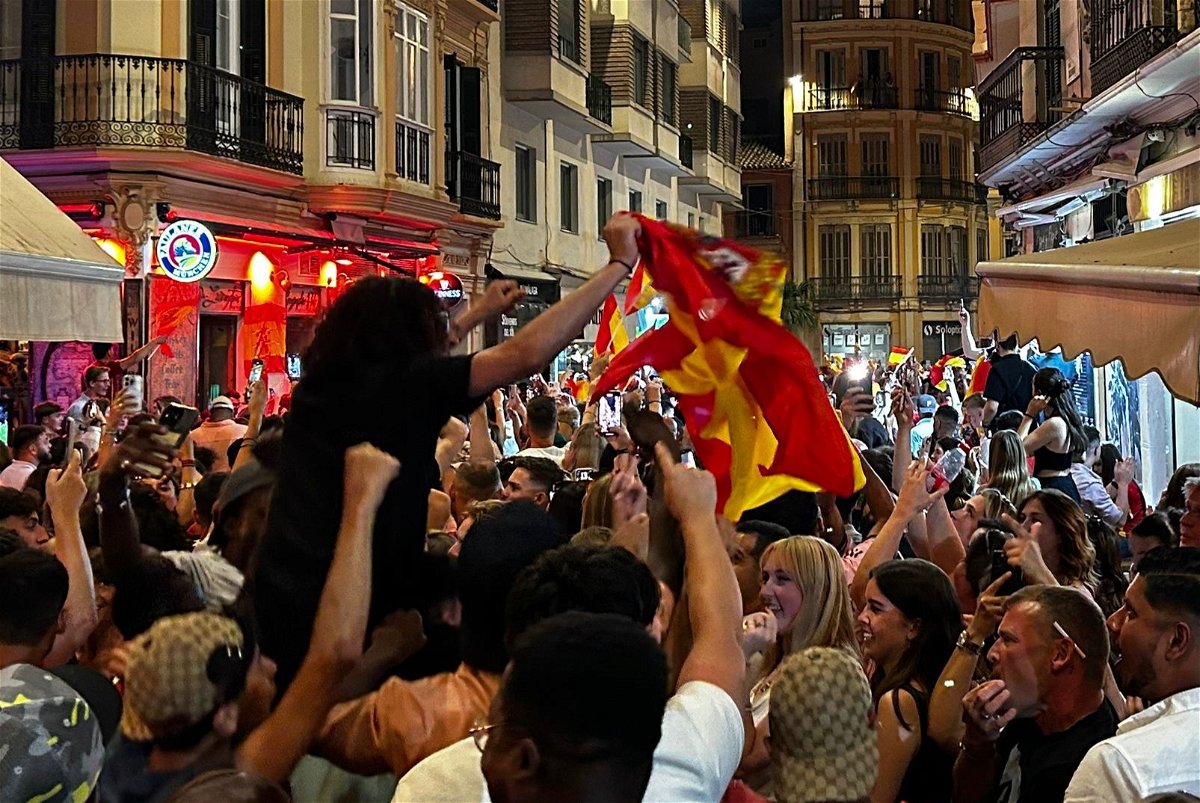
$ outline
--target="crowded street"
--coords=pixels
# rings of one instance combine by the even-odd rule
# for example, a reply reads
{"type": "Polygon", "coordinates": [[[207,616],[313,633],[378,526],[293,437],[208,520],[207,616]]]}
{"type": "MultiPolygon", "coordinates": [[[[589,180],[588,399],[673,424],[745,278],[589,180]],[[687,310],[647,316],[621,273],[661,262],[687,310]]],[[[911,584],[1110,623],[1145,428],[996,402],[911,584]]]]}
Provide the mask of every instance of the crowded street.
{"type": "Polygon", "coordinates": [[[1200,803],[1200,34],[1191,4],[1136,0],[742,0],[0,0],[0,803],[635,803],[1200,803]]]}

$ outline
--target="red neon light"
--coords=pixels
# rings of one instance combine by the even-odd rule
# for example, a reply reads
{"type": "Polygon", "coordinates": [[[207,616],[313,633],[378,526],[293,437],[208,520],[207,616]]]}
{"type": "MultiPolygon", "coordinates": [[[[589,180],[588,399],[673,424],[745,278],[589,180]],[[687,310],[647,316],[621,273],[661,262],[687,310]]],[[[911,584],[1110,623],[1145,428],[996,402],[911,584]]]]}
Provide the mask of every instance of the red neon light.
{"type": "Polygon", "coordinates": [[[71,215],[85,215],[95,218],[99,218],[103,216],[103,205],[99,202],[90,202],[86,203],[66,203],[57,205],[60,210],[66,214],[71,215]]]}

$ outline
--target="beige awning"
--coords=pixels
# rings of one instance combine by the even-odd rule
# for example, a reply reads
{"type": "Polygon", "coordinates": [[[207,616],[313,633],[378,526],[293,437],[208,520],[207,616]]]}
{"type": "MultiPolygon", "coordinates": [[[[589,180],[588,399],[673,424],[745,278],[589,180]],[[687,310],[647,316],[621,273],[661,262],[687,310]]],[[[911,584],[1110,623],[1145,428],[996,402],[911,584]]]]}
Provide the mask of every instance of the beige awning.
{"type": "Polygon", "coordinates": [[[0,158],[0,339],[55,341],[75,340],[117,343],[123,339],[120,293],[124,270],[50,200],[4,160],[0,158]]]}
{"type": "Polygon", "coordinates": [[[1088,244],[977,264],[976,272],[982,278],[979,307],[980,332],[999,330],[1002,338],[1016,331],[1023,343],[1036,337],[1044,350],[1059,345],[1068,358],[1089,350],[1098,365],[1120,358],[1127,376],[1135,378],[1156,370],[1175,397],[1200,405],[1200,220],[1187,220],[1148,231],[1088,244]]]}

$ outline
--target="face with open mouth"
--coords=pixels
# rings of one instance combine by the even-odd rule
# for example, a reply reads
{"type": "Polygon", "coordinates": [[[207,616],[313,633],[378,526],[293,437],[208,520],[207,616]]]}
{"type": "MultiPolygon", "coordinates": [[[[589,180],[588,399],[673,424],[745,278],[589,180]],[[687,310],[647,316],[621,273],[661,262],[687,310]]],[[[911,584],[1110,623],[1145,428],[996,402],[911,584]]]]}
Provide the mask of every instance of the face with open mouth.
{"type": "Polygon", "coordinates": [[[778,554],[772,554],[764,560],[762,568],[762,583],[760,598],[764,609],[776,617],[779,633],[784,633],[792,626],[803,605],[804,594],[796,579],[783,565],[778,554]]]}

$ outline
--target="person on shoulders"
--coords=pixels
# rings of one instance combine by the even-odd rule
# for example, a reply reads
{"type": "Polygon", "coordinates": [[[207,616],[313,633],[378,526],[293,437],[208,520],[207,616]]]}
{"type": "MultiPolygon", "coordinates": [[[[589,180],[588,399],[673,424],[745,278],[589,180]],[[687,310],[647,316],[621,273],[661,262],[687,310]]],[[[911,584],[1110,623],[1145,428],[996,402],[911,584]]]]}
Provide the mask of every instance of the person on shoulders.
{"type": "Polygon", "coordinates": [[[996,416],[1008,411],[1025,412],[1033,395],[1031,385],[1036,369],[1019,355],[1017,334],[1013,334],[997,342],[995,351],[990,359],[990,367],[983,393],[986,402],[984,407],[983,424],[991,426],[996,416]]]}

